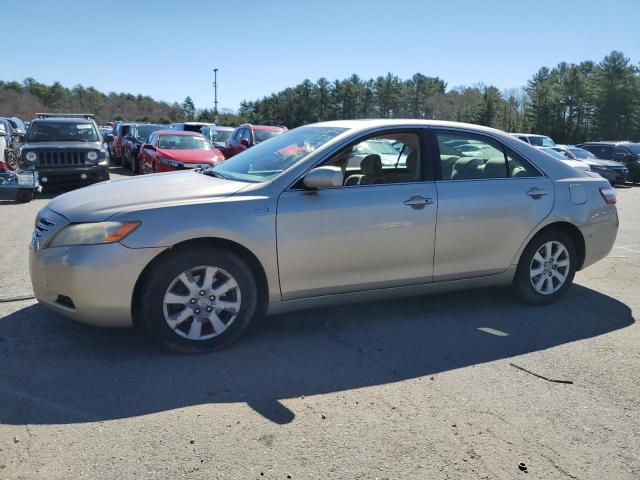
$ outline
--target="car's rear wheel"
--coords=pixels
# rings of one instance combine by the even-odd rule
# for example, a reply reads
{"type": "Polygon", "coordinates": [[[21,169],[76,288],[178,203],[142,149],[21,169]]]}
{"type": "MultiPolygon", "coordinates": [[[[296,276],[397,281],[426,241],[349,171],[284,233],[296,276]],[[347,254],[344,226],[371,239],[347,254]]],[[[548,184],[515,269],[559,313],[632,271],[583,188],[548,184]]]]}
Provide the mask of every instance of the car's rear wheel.
{"type": "Polygon", "coordinates": [[[249,324],[256,311],[257,297],[256,284],[252,271],[238,256],[230,252],[209,247],[203,247],[192,250],[180,250],[152,266],[147,273],[141,289],[141,319],[146,330],[163,345],[173,350],[185,353],[193,353],[216,349],[225,346],[239,337],[249,324]]]}
{"type": "Polygon", "coordinates": [[[519,262],[514,282],[514,286],[522,299],[527,303],[539,305],[551,303],[565,293],[572,283],[576,271],[577,253],[574,240],[567,234],[560,230],[549,230],[540,233],[533,238],[525,249],[519,262]]]}

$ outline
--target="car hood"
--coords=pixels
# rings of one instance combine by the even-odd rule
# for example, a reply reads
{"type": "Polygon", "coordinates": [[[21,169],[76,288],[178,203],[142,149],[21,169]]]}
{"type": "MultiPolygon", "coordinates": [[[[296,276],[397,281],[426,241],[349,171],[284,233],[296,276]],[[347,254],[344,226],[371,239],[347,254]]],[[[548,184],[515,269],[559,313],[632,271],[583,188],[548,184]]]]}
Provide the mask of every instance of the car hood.
{"type": "Polygon", "coordinates": [[[181,150],[157,149],[157,158],[165,158],[185,163],[203,163],[212,162],[216,157],[216,150],[181,150]]]}
{"type": "Polygon", "coordinates": [[[51,210],[64,216],[71,222],[88,222],[103,221],[118,213],[186,203],[197,203],[230,196],[247,186],[247,183],[226,180],[190,171],[147,175],[120,180],[103,182],[60,195],[47,205],[51,210]]]}
{"type": "Polygon", "coordinates": [[[617,162],[612,160],[596,159],[582,159],[579,161],[581,161],[591,166],[595,166],[618,167],[622,167],[625,165],[620,162],[617,162]]]}
{"type": "Polygon", "coordinates": [[[69,141],[67,142],[42,142],[26,143],[22,145],[22,150],[29,151],[47,149],[45,150],[82,149],[100,149],[101,145],[100,142],[89,142],[69,141]]]}

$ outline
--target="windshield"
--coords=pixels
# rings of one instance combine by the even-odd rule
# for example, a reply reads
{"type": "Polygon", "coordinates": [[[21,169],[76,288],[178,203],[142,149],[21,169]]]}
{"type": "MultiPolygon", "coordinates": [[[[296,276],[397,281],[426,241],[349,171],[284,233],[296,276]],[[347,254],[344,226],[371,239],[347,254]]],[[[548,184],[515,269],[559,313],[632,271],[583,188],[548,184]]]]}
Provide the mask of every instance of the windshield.
{"type": "Polygon", "coordinates": [[[149,136],[153,132],[158,130],[167,129],[168,127],[161,125],[146,125],[137,127],[137,138],[142,140],[146,140],[149,136]]]}
{"type": "Polygon", "coordinates": [[[556,145],[554,141],[549,137],[543,136],[532,136],[528,137],[532,145],[537,146],[548,147],[552,147],[556,145]]]}
{"type": "Polygon", "coordinates": [[[159,140],[159,149],[176,150],[211,150],[214,148],[210,142],[202,136],[184,135],[167,135],[160,135],[159,140]]]}
{"type": "Polygon", "coordinates": [[[98,134],[93,124],[88,122],[72,122],[62,121],[58,122],[54,121],[44,121],[40,122],[34,122],[30,127],[28,135],[28,142],[74,141],[83,142],[98,142],[98,134]]]}
{"type": "Polygon", "coordinates": [[[597,157],[592,153],[586,150],[579,148],[572,148],[570,149],[569,149],[577,158],[582,159],[596,159],[597,157]]]}
{"type": "Polygon", "coordinates": [[[265,181],[286,170],[314,151],[348,129],[342,128],[316,127],[301,127],[290,131],[273,133],[284,133],[268,141],[248,149],[213,168],[214,171],[229,179],[256,183],[265,181]]]}
{"type": "Polygon", "coordinates": [[[551,149],[560,154],[566,159],[572,160],[574,159],[569,152],[565,151],[565,150],[558,147],[559,148],[553,148],[551,149]]]}
{"type": "Polygon", "coordinates": [[[639,156],[640,154],[640,144],[625,144],[624,147],[630,151],[636,156],[639,156]]]}
{"type": "Polygon", "coordinates": [[[228,139],[229,139],[231,135],[233,132],[233,130],[223,130],[211,129],[210,133],[210,137],[212,141],[217,142],[224,142],[228,139]]]}
{"type": "Polygon", "coordinates": [[[548,154],[558,159],[563,160],[567,160],[567,157],[561,153],[554,150],[550,148],[545,148],[543,151],[548,154]]]}
{"type": "Polygon", "coordinates": [[[274,137],[286,132],[283,130],[264,130],[254,129],[255,144],[257,144],[274,137]]]}

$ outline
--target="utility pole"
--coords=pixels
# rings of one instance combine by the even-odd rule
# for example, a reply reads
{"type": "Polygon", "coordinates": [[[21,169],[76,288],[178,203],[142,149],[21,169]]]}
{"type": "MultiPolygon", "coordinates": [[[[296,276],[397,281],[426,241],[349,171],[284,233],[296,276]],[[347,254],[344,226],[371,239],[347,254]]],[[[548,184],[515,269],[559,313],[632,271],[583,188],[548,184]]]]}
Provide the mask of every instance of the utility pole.
{"type": "Polygon", "coordinates": [[[218,116],[218,109],[217,88],[217,74],[218,68],[214,68],[213,70],[214,74],[214,80],[213,84],[214,90],[214,123],[218,124],[219,121],[218,116]]]}

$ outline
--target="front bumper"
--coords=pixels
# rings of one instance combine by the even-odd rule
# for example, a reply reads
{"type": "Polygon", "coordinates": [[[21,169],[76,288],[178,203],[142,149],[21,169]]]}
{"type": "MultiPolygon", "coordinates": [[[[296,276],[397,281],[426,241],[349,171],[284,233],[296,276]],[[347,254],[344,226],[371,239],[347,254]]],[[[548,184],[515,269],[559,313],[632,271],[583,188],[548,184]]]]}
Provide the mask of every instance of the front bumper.
{"type": "Polygon", "coordinates": [[[54,184],[58,185],[63,184],[89,184],[109,180],[110,176],[109,167],[100,165],[94,166],[89,166],[62,168],[49,168],[36,166],[39,175],[40,183],[44,186],[54,184]]]}
{"type": "Polygon", "coordinates": [[[620,184],[624,185],[626,183],[628,176],[628,170],[613,169],[603,170],[604,171],[592,170],[597,173],[604,178],[609,181],[611,185],[620,184]]]}
{"type": "Polygon", "coordinates": [[[135,285],[142,271],[164,248],[148,248],[134,249],[126,247],[119,243],[48,248],[39,249],[31,245],[29,255],[30,273],[34,294],[40,303],[60,313],[80,322],[96,326],[127,327],[132,326],[132,297],[135,285]]]}

